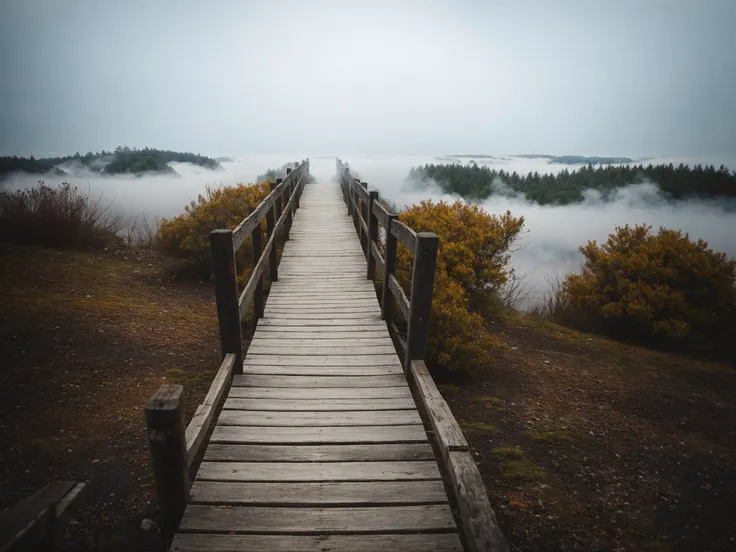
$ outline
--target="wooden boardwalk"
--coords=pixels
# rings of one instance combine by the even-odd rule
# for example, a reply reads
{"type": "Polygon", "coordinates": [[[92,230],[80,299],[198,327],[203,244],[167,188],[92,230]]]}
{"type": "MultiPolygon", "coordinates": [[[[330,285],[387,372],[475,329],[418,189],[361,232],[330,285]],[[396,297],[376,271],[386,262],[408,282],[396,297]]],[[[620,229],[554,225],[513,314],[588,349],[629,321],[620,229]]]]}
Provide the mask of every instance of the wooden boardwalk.
{"type": "Polygon", "coordinates": [[[435,551],[463,550],[435,456],[380,310],[372,282],[366,279],[366,260],[338,185],[311,184],[305,188],[266,306],[246,355],[242,375],[235,375],[191,490],[189,500],[171,549],[178,551],[435,551]]]}

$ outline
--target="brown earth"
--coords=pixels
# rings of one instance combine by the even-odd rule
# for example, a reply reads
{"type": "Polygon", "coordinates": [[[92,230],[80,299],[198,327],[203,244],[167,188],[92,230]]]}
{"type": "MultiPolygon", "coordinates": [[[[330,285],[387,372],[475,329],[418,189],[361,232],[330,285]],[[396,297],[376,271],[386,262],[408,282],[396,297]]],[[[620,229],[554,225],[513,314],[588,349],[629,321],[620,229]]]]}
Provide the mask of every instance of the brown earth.
{"type": "Polygon", "coordinates": [[[724,365],[642,349],[574,331],[532,318],[512,317],[497,321],[494,330],[503,332],[509,348],[484,372],[440,387],[464,429],[474,451],[503,530],[513,544],[512,550],[709,551],[736,550],[736,371],[724,365]]]}
{"type": "MultiPolygon", "coordinates": [[[[476,375],[440,386],[472,445],[502,527],[517,551],[577,550],[655,551],[736,549],[736,525],[733,514],[736,493],[736,372],[722,365],[628,346],[530,318],[509,316],[491,327],[502,332],[509,348],[476,375]]],[[[149,250],[117,249],[104,252],[79,252],[1,247],[0,252],[0,378],[0,510],[56,477],[90,481],[91,491],[75,513],[65,535],[69,550],[160,550],[158,532],[141,530],[142,519],[155,519],[155,494],[149,463],[143,415],[145,401],[162,382],[184,383],[186,413],[190,417],[206,391],[220,361],[212,285],[185,275],[181,262],[149,250]]]]}
{"type": "Polygon", "coordinates": [[[220,361],[212,285],[183,275],[181,263],[151,250],[113,249],[103,252],[62,251],[38,248],[1,248],[0,252],[0,338],[2,361],[0,392],[0,511],[53,479],[89,480],[90,489],[64,535],[70,550],[161,550],[157,532],[141,530],[141,520],[155,517],[155,494],[149,462],[142,407],[161,382],[184,383],[186,415],[190,416],[204,395],[220,361]]]}

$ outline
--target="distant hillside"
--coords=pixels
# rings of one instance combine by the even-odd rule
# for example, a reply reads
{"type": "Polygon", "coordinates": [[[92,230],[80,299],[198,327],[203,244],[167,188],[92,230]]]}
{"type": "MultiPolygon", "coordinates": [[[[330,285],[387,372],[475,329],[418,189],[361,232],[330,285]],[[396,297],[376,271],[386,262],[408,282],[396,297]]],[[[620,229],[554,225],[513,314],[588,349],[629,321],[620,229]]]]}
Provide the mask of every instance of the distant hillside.
{"type": "Polygon", "coordinates": [[[167,164],[171,162],[182,162],[191,163],[212,169],[222,168],[217,160],[198,154],[148,148],[139,149],[120,146],[113,152],[103,151],[96,153],[89,152],[84,155],[77,153],[71,156],[43,158],[10,156],[0,157],[0,178],[12,172],[23,172],[31,174],[45,174],[51,172],[57,175],[67,174],[76,167],[83,167],[90,171],[97,172],[104,175],[156,173],[163,174],[176,172],[167,164]]]}
{"type": "Polygon", "coordinates": [[[544,158],[548,158],[551,163],[566,164],[570,165],[579,164],[591,165],[632,163],[636,160],[626,157],[604,157],[594,156],[590,157],[574,155],[568,155],[558,156],[542,154],[521,154],[514,156],[527,159],[544,158]]]}
{"type": "Polygon", "coordinates": [[[494,194],[522,194],[529,200],[542,204],[566,204],[584,201],[583,191],[590,189],[598,190],[605,198],[614,190],[633,184],[652,181],[657,184],[664,196],[671,199],[723,197],[736,197],[736,171],[731,171],[723,165],[717,169],[711,165],[647,165],[624,165],[594,166],[590,164],[573,171],[565,169],[555,174],[542,174],[532,171],[526,175],[477,165],[445,164],[429,164],[412,168],[407,178],[409,182],[419,186],[431,181],[436,183],[444,192],[457,194],[468,200],[482,200],[494,194]]]}

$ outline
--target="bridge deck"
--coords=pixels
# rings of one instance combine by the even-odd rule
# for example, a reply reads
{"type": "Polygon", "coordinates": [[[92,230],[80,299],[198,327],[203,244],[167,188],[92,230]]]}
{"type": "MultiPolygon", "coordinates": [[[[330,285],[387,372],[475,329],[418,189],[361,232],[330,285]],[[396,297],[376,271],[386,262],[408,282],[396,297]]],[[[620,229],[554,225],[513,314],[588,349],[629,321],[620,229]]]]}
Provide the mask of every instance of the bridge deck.
{"type": "Polygon", "coordinates": [[[171,548],[178,551],[287,551],[462,550],[458,532],[432,449],[380,311],[372,283],[365,277],[366,261],[337,186],[313,184],[306,187],[279,268],[279,281],[274,284],[244,363],[244,375],[236,375],[191,490],[191,499],[171,548]]]}

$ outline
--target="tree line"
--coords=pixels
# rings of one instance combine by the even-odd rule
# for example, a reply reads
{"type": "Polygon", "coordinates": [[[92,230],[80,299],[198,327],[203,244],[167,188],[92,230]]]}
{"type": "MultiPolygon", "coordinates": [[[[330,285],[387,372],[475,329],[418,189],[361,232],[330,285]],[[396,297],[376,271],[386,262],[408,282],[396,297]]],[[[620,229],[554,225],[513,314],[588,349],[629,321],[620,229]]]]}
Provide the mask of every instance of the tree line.
{"type": "Polygon", "coordinates": [[[145,172],[167,173],[173,171],[167,164],[171,162],[184,162],[191,163],[212,169],[222,168],[215,159],[194,153],[148,148],[139,149],[126,146],[119,146],[113,151],[102,151],[95,153],[89,152],[83,155],[78,152],[69,156],[44,158],[9,156],[0,157],[0,176],[17,171],[32,174],[45,174],[50,172],[65,173],[62,166],[67,163],[79,163],[90,170],[104,174],[122,174],[126,173],[139,174],[145,172]]]}
{"type": "Polygon", "coordinates": [[[556,174],[541,174],[535,171],[525,175],[478,165],[473,162],[469,165],[451,164],[429,164],[411,168],[407,180],[417,185],[425,185],[431,180],[437,183],[444,192],[457,194],[468,200],[483,200],[494,194],[522,193],[529,200],[542,204],[569,204],[583,201],[583,191],[587,189],[599,190],[605,198],[610,192],[628,185],[651,181],[658,185],[664,196],[670,199],[725,197],[736,197],[736,171],[731,171],[722,164],[717,170],[713,165],[651,165],[622,165],[598,166],[588,165],[572,171],[565,169],[556,174]]]}

